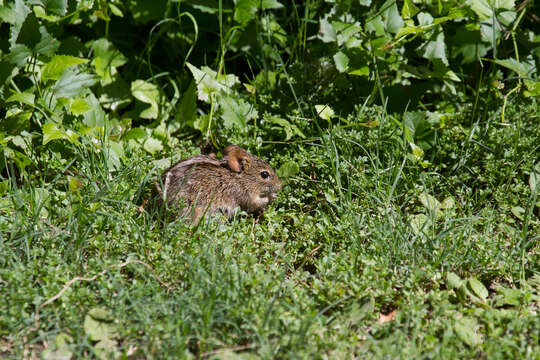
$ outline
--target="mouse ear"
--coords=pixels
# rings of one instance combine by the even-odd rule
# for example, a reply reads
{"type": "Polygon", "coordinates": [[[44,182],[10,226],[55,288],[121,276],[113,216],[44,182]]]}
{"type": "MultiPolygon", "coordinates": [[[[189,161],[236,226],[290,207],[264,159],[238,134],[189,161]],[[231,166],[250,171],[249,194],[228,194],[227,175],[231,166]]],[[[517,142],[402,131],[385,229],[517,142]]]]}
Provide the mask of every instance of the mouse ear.
{"type": "Polygon", "coordinates": [[[228,145],[223,151],[224,159],[227,160],[228,165],[231,170],[237,173],[248,170],[250,161],[249,155],[244,149],[236,145],[228,145]]]}

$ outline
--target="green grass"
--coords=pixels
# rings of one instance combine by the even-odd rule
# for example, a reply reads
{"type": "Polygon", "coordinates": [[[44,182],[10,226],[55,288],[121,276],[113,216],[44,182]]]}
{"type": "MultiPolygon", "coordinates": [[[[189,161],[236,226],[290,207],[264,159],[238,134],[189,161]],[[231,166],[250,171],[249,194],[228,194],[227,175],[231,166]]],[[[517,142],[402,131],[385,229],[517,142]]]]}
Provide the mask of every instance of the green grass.
{"type": "Polygon", "coordinates": [[[540,359],[540,91],[537,66],[540,58],[536,2],[495,2],[487,14],[485,1],[395,2],[382,0],[285,2],[275,1],[107,1],[79,2],[6,2],[0,12],[5,37],[0,40],[0,318],[0,358],[201,359],[396,359],[540,359]],[[277,200],[258,221],[244,212],[226,223],[211,220],[194,226],[166,216],[148,202],[151,186],[168,165],[201,152],[221,149],[234,142],[266,160],[281,174],[285,185],[277,200]]]}
{"type": "MultiPolygon", "coordinates": [[[[424,155],[431,163],[425,169],[410,157],[410,150],[393,118],[382,111],[354,114],[360,122],[376,119],[381,123],[376,129],[332,126],[305,141],[249,148],[278,168],[288,160],[299,164],[299,172],[287,179],[279,199],[258,223],[246,213],[225,224],[209,222],[195,228],[176,220],[163,224],[138,208],[163,165],[139,150],[124,159],[117,171],[111,170],[106,153],[76,150],[76,170],[69,162],[43,158],[43,167],[33,178],[23,177],[8,166],[7,191],[1,199],[0,216],[0,355],[9,358],[48,356],[64,350],[76,357],[99,356],[101,344],[115,354],[136,358],[231,358],[234,352],[240,358],[537,358],[540,351],[540,268],[538,187],[534,193],[528,179],[531,172],[538,171],[539,113],[535,103],[524,105],[516,101],[508,105],[505,124],[494,117],[474,134],[463,132],[458,119],[450,117],[433,150],[424,155]],[[94,308],[106,308],[111,318],[93,320],[106,330],[116,327],[116,333],[98,340],[93,335],[88,313],[94,308]],[[435,210],[422,194],[429,194],[442,203],[452,198],[452,205],[435,210]],[[56,298],[66,284],[79,276],[89,279],[75,281],[56,298]],[[394,314],[393,321],[379,322],[381,315],[394,314]],[[71,339],[62,346],[59,334],[67,334],[71,339]],[[461,285],[451,281],[452,273],[460,277],[461,285]]],[[[197,152],[189,142],[182,142],[177,151],[162,155],[177,159],[197,152]]]]}

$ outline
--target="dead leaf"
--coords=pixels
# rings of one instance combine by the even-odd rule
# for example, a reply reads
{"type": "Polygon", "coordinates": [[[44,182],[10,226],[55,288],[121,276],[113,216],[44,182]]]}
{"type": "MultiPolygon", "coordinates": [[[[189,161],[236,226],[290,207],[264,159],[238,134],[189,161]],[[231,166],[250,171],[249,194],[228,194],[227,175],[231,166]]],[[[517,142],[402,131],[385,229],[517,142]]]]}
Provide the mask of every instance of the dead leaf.
{"type": "Polygon", "coordinates": [[[144,214],[146,203],[147,205],[148,200],[144,200],[142,204],[139,206],[138,211],[138,212],[142,214],[143,212],[144,214]]]}
{"type": "Polygon", "coordinates": [[[378,323],[382,324],[383,323],[395,320],[396,310],[395,310],[391,312],[385,315],[385,314],[380,313],[378,321],[378,323]]]}

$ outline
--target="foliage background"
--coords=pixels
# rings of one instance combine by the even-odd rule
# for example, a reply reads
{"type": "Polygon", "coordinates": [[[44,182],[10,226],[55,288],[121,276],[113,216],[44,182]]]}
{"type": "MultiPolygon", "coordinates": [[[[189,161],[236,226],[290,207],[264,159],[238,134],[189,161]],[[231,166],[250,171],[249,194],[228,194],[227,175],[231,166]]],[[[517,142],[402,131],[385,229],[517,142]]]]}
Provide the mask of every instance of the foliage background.
{"type": "Polygon", "coordinates": [[[362,0],[289,2],[273,0],[201,1],[19,0],[1,2],[0,49],[0,196],[0,288],[6,300],[0,307],[0,354],[10,357],[132,356],[137,357],[397,357],[536,357],[538,348],[540,279],[539,224],[540,141],[539,114],[540,11],[538,2],[509,0],[425,1],[362,0]],[[217,151],[230,143],[238,143],[269,161],[287,182],[280,199],[259,223],[244,215],[227,224],[210,223],[194,228],[179,221],[158,225],[149,210],[141,207],[156,176],[173,162],[203,151],[217,151]],[[80,276],[89,278],[75,281],[57,298],[65,283],[80,276]]]}

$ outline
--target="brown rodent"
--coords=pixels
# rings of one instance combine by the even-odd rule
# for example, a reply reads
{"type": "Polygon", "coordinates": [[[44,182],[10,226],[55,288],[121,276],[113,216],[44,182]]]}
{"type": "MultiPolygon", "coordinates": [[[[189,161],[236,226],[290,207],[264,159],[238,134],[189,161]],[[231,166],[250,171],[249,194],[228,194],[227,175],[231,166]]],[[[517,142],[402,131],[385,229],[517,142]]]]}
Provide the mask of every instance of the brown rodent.
{"type": "Polygon", "coordinates": [[[281,182],[272,168],[264,161],[236,145],[229,145],[223,151],[223,159],[218,159],[213,155],[198,155],[188,159],[182,160],[173,165],[162,174],[161,181],[156,183],[156,189],[160,198],[160,205],[164,199],[171,206],[178,207],[179,216],[190,217],[194,223],[198,223],[203,215],[210,216],[222,213],[229,220],[239,208],[250,213],[261,214],[265,209],[276,197],[282,186],[281,182]]]}

